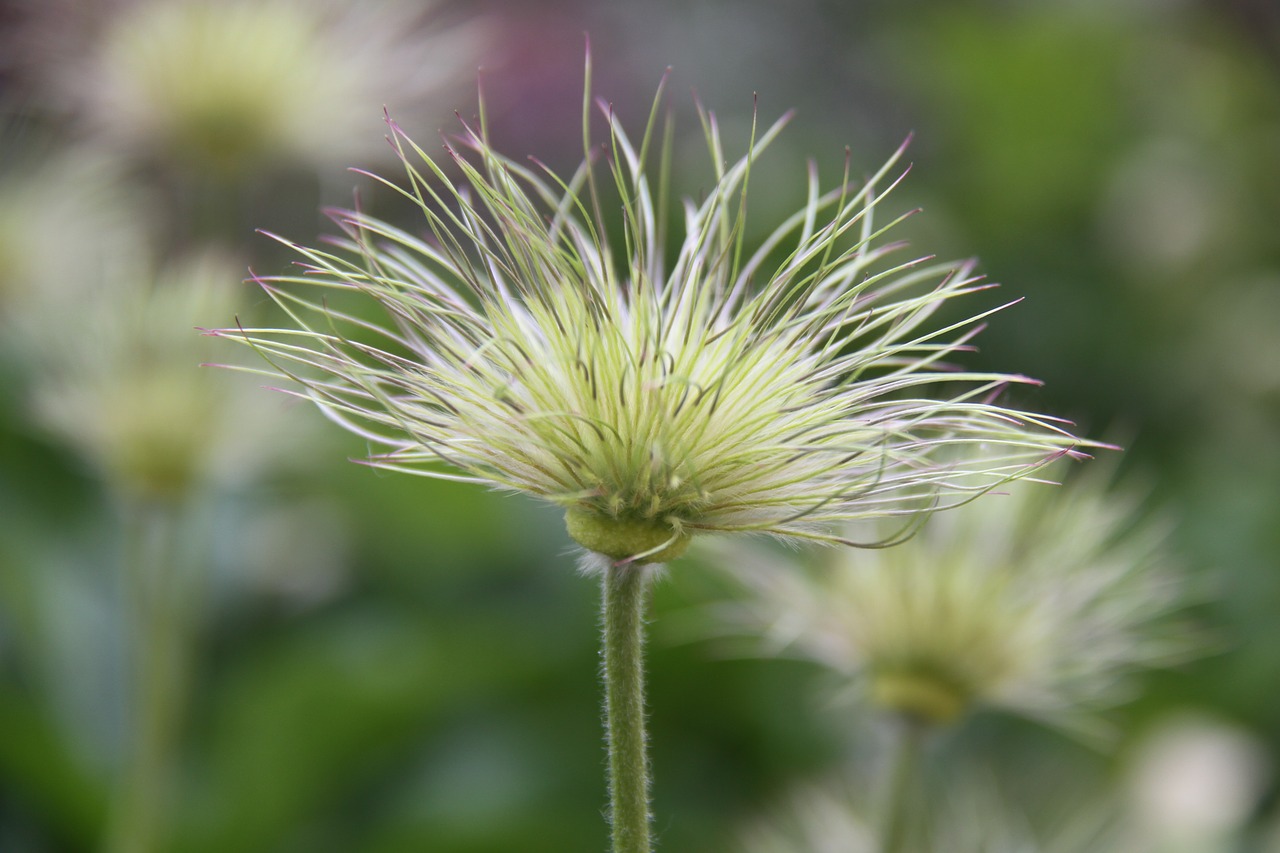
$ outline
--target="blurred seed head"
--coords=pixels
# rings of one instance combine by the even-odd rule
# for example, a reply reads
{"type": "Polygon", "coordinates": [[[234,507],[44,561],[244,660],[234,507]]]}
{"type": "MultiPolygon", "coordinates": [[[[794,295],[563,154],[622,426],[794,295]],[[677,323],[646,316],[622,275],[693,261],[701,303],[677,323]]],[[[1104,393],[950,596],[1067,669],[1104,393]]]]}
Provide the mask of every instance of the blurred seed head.
{"type": "Polygon", "coordinates": [[[1224,721],[1203,717],[1175,717],[1157,726],[1140,741],[1129,762],[1129,794],[1137,835],[1130,849],[1144,853],[1218,853],[1236,849],[1235,842],[1262,797],[1270,775],[1265,744],[1242,729],[1224,721]]]}
{"type": "Polygon", "coordinates": [[[383,104],[410,112],[441,96],[454,81],[472,74],[480,32],[475,25],[443,25],[429,14],[433,4],[378,0],[356,3],[333,0],[126,0],[102,8],[61,0],[42,12],[39,6],[28,12],[28,29],[47,46],[45,54],[27,57],[65,107],[84,120],[89,128],[131,154],[153,157],[188,172],[235,178],[266,168],[327,168],[386,157],[386,145],[371,129],[383,104]]]}
{"type": "MultiPolygon", "coordinates": [[[[1099,815],[1081,813],[1048,829],[1032,827],[1026,816],[1018,813],[990,782],[979,779],[930,794],[934,809],[913,819],[906,842],[911,853],[1095,853],[1124,849],[1113,842],[1111,826],[1099,815]]],[[[874,811],[875,796],[852,788],[845,780],[835,779],[801,786],[772,812],[748,823],[739,831],[739,843],[732,849],[741,853],[875,853],[884,849],[880,824],[874,811]]]]}
{"type": "Polygon", "coordinates": [[[91,289],[103,268],[117,268],[145,250],[143,235],[148,216],[142,195],[126,183],[117,161],[92,149],[73,146],[50,156],[36,150],[41,141],[33,136],[0,140],[4,161],[0,166],[0,319],[50,295],[91,289]]]}
{"type": "Polygon", "coordinates": [[[74,449],[114,490],[128,497],[156,501],[178,501],[204,485],[235,482],[261,463],[265,454],[256,444],[270,427],[280,427],[277,407],[264,406],[255,388],[245,388],[224,373],[200,367],[209,358],[209,342],[195,327],[238,309],[241,265],[229,256],[208,252],[182,257],[158,269],[150,269],[145,256],[100,269],[94,280],[74,289],[47,292],[6,318],[6,334],[23,363],[33,419],[74,449]]]}
{"type": "Polygon", "coordinates": [[[1088,736],[1106,731],[1097,712],[1130,697],[1135,670],[1173,662],[1196,647],[1174,615],[1187,596],[1169,555],[1166,523],[1142,519],[1141,502],[1135,495],[1112,487],[1109,466],[1095,463],[1060,489],[1024,482],[951,513],[932,517],[916,537],[893,549],[829,554],[817,561],[727,552],[720,561],[729,576],[747,589],[746,597],[712,611],[721,633],[761,637],[768,651],[815,660],[848,678],[858,693],[884,709],[937,725],[949,723],[976,707],[998,707],[1088,736]]]}
{"type": "Polygon", "coordinates": [[[744,853],[873,853],[881,849],[873,822],[865,812],[858,811],[853,805],[854,800],[842,791],[843,786],[828,783],[824,785],[809,785],[795,791],[782,806],[765,816],[751,821],[739,831],[740,841],[734,849],[744,853]]]}

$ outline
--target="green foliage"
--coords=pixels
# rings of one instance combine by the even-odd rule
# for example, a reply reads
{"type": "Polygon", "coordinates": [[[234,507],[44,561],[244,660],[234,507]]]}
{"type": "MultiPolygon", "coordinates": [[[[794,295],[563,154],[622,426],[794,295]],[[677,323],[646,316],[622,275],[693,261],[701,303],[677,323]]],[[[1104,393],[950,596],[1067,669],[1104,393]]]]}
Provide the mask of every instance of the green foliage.
{"type": "MultiPolygon", "coordinates": [[[[1121,733],[1113,751],[1089,750],[1039,725],[989,713],[925,752],[928,791],[955,790],[985,779],[1030,838],[1051,838],[1075,805],[1123,811],[1150,746],[1143,735],[1189,707],[1238,732],[1258,759],[1280,765],[1277,490],[1280,479],[1275,331],[1279,327],[1280,91],[1275,29],[1235,16],[1247,4],[1033,3],[776,4],[758,0],[685,4],[496,4],[491,39],[461,63],[464,80],[483,61],[490,133],[510,155],[543,154],[562,171],[581,159],[581,31],[591,30],[600,91],[616,95],[618,116],[644,116],[659,69],[674,64],[673,93],[695,86],[717,108],[726,141],[748,138],[753,88],[767,117],[796,104],[801,112],[769,154],[779,178],[754,175],[743,255],[756,251],[770,224],[804,203],[802,155],[815,151],[823,174],[838,175],[845,141],[856,177],[915,130],[906,157],[918,163],[898,200],[928,208],[899,227],[922,249],[978,254],[982,271],[1028,298],[992,324],[962,361],[974,370],[1014,367],[1047,383],[1017,390],[1014,406],[1069,413],[1087,435],[1126,434],[1123,469],[1145,479],[1174,524],[1173,544],[1203,599],[1191,614],[1220,643],[1221,653],[1139,682],[1143,695],[1106,716],[1121,733]]],[[[593,585],[566,569],[573,551],[559,512],[510,495],[386,474],[344,461],[371,452],[359,439],[334,449],[301,432],[271,435],[231,417],[232,445],[269,452],[235,479],[219,466],[192,511],[212,513],[196,615],[194,669],[172,791],[170,852],[558,853],[606,848],[593,585]],[[310,506],[301,496],[324,503],[323,528],[276,528],[271,509],[310,506]],[[269,560],[248,522],[276,530],[269,560]]],[[[308,165],[380,142],[383,95],[371,96],[363,131],[343,114],[340,139],[322,122],[304,122],[288,171],[213,189],[126,132],[108,134],[84,105],[100,89],[76,75],[104,30],[43,12],[66,4],[19,4],[24,14],[2,34],[5,145],[0,179],[0,689],[0,850],[70,853],[99,849],[121,760],[127,674],[112,487],[73,443],[43,427],[30,406],[36,373],[13,328],[26,309],[24,282],[75,288],[100,284],[137,252],[149,270],[212,241],[261,275],[291,274],[273,245],[248,233],[257,224],[310,241],[320,230],[314,203],[351,205],[351,179],[308,165]]],[[[654,587],[650,699],[658,846],[665,851],[735,850],[739,833],[804,783],[882,766],[875,724],[827,697],[849,688],[802,661],[748,661],[689,640],[691,614],[726,592],[694,549],[654,587]]],[[[1261,849],[1276,824],[1275,787],[1240,769],[1244,815],[1204,836],[1203,849],[1261,849]]],[[[696,119],[677,110],[672,184],[685,186],[706,153],[696,119]]],[[[474,115],[470,93],[432,107],[387,106],[429,128],[456,127],[449,108],[474,115]]],[[[96,353],[74,329],[95,329],[83,306],[43,344],[96,353]]],[[[247,286],[236,309],[247,324],[284,322],[247,286]]],[[[362,211],[406,224],[397,203],[365,191],[362,211]]],[[[855,806],[877,800],[858,777],[849,783],[855,806]]],[[[653,200],[681,225],[676,199],[653,200]]],[[[434,155],[439,149],[427,131],[414,136],[434,155]]]]}

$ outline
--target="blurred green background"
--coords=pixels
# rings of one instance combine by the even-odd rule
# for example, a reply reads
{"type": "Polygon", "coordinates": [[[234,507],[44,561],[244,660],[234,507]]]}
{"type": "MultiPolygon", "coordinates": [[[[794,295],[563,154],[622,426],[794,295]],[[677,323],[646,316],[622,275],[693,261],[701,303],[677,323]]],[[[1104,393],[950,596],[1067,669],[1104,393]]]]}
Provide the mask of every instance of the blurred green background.
{"type": "MultiPolygon", "coordinates": [[[[1182,850],[1280,850],[1280,226],[1280,7],[1271,0],[1140,0],[837,2],[481,2],[432,5],[302,2],[289,14],[320,15],[295,48],[260,25],[241,60],[290,86],[211,79],[213,93],[238,85],[263,97],[258,121],[227,129],[234,98],[203,114],[211,123],[172,132],[129,87],[132,73],[199,86],[200,39],[140,69],[112,64],[148,53],[118,33],[140,33],[144,45],[176,43],[136,22],[158,0],[9,0],[0,4],[0,316],[0,852],[98,850],[130,713],[120,497],[111,470],[34,405],[59,358],[95,360],[94,336],[115,319],[69,297],[54,322],[28,320],[29,304],[64,286],[73,294],[141,243],[149,269],[213,246],[229,262],[241,314],[265,309],[242,272],[280,273],[286,255],[254,227],[309,243],[328,228],[317,208],[352,201],[397,217],[394,201],[345,165],[393,171],[382,138],[383,105],[428,148],[475,113],[478,67],[496,146],[569,171],[580,159],[583,33],[590,33],[597,91],[637,131],[666,66],[677,123],[677,188],[695,196],[710,180],[691,92],[719,116],[730,157],[744,150],[754,99],[765,122],[794,107],[798,115],[753,176],[751,221],[763,232],[803,203],[806,158],[834,184],[850,148],[854,174],[877,167],[910,132],[912,172],[895,203],[924,210],[904,226],[918,252],[979,257],[1001,300],[1026,299],[994,318],[970,364],[1045,379],[1014,402],[1072,418],[1084,432],[1125,444],[1124,466],[1175,520],[1178,552],[1203,600],[1195,614],[1221,651],[1143,681],[1143,697],[1113,715],[1124,736],[1103,750],[991,713],[951,736],[942,752],[983,763],[1021,812],[1046,818],[1101,799],[1125,814],[1147,807],[1138,771],[1154,731],[1188,717],[1243,744],[1239,794],[1212,845],[1182,850]]],[[[206,476],[185,509],[180,547],[200,555],[201,585],[190,609],[190,684],[167,811],[174,851],[432,851],[436,853],[558,853],[605,849],[595,582],[579,576],[558,513],[521,498],[373,471],[347,462],[366,448],[285,397],[254,389],[223,401],[220,439],[253,450],[235,477],[206,476]],[[267,430],[237,407],[247,397],[286,423],[267,430]]],[[[738,827],[769,809],[798,782],[835,771],[876,741],[875,727],[831,702],[809,664],[725,659],[689,637],[692,608],[720,592],[695,555],[673,566],[654,601],[650,663],[656,832],[666,852],[731,850],[738,827]]],[[[107,413],[91,405],[81,423],[90,432],[107,413]]],[[[184,325],[230,325],[231,315],[184,325]]]]}

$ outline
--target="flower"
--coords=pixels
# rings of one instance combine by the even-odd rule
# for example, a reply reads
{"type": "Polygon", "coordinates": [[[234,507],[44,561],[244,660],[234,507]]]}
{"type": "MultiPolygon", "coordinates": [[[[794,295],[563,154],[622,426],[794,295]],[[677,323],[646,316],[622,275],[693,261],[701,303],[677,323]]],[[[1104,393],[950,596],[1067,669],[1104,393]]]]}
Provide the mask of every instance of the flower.
{"type": "Polygon", "coordinates": [[[475,26],[429,26],[422,5],[384,0],[355,4],[323,0],[126,0],[106,16],[90,8],[50,9],[47,22],[36,12],[28,25],[47,47],[30,60],[62,101],[102,137],[129,151],[158,156],[164,162],[221,177],[240,176],[266,167],[297,166],[324,168],[380,156],[386,148],[363,132],[367,112],[387,103],[402,109],[416,108],[449,85],[478,40],[475,26]],[[87,30],[88,40],[74,35],[87,30]]]}
{"type": "MultiPolygon", "coordinates": [[[[1082,851],[1117,851],[1123,849],[1113,816],[1095,806],[1070,815],[1051,831],[1034,831],[1027,816],[1011,806],[1007,797],[981,776],[962,785],[949,785],[930,796],[938,801],[937,807],[913,820],[909,850],[925,853],[1075,853],[1082,851]]],[[[865,804],[874,798],[847,781],[837,778],[800,786],[777,808],[747,823],[740,831],[740,843],[734,848],[742,853],[871,853],[885,849],[881,828],[865,804]]]]}
{"type": "Polygon", "coordinates": [[[1204,714],[1181,712],[1158,720],[1141,738],[1126,758],[1126,797],[1132,811],[1136,834],[1147,843],[1131,842],[1130,849],[1147,853],[1158,851],[1230,850],[1250,826],[1273,775],[1265,746],[1257,735],[1236,724],[1204,714]]]}
{"type": "Polygon", "coordinates": [[[1018,483],[1009,495],[993,496],[949,515],[932,518],[914,539],[896,548],[853,555],[842,553],[820,565],[792,566],[795,561],[740,554],[729,576],[748,590],[747,597],[714,611],[721,630],[728,635],[763,636],[769,649],[818,662],[853,682],[877,706],[928,724],[943,725],[980,706],[1000,707],[1087,736],[1105,733],[1097,713],[1129,697],[1136,669],[1170,663],[1194,650],[1196,644],[1172,615],[1185,604],[1185,585],[1169,564],[1166,523],[1140,519],[1136,496],[1113,489],[1107,465],[1094,469],[1057,490],[1018,483]]]}
{"type": "MultiPolygon", "coordinates": [[[[251,387],[197,366],[209,353],[209,341],[192,331],[194,326],[237,309],[239,292],[233,286],[237,264],[227,256],[208,251],[176,259],[158,270],[136,257],[131,262],[102,267],[96,280],[78,282],[79,287],[45,292],[4,317],[4,333],[27,374],[29,411],[33,420],[74,450],[119,496],[153,503],[178,502],[206,484],[231,484],[259,466],[261,435],[252,439],[243,429],[249,422],[261,431],[283,428],[282,414],[251,387]]],[[[295,430],[294,445],[302,444],[295,430]]]]}
{"type": "MultiPolygon", "coordinates": [[[[40,147],[48,148],[47,141],[18,134],[0,134],[0,289],[0,320],[52,294],[80,290],[104,268],[118,266],[139,251],[146,220],[146,199],[127,183],[116,164],[91,149],[76,147],[50,155],[36,153],[40,147]]],[[[13,342],[0,341],[0,354],[13,342]]]]}
{"type": "Polygon", "coordinates": [[[270,363],[259,371],[285,380],[339,424],[387,450],[367,459],[377,467],[522,491],[564,508],[570,533],[583,547],[612,559],[662,563],[679,555],[693,534],[712,531],[751,532],[827,542],[846,541],[832,527],[857,517],[903,516],[962,502],[1084,445],[1050,418],[999,406],[993,398],[1021,376],[960,371],[945,360],[965,347],[987,312],[957,323],[928,325],[937,308],[982,288],[969,262],[888,261],[896,246],[879,243],[889,226],[874,224],[902,151],[859,188],[846,181],[823,193],[811,167],[808,200],[752,252],[743,243],[749,174],[786,117],[752,140],[744,157],[726,167],[714,116],[703,113],[716,179],[702,201],[684,201],[684,230],[671,248],[659,189],[649,183],[653,118],[637,148],[603,103],[609,139],[568,179],[506,159],[469,125],[439,164],[388,118],[392,140],[405,165],[409,186],[397,189],[420,208],[425,238],[353,209],[333,212],[342,233],[327,250],[287,243],[302,256],[302,275],[269,277],[260,282],[290,316],[288,328],[221,329],[212,333],[251,345],[270,363]],[[964,466],[942,452],[958,447],[980,448],[964,466]],[[602,155],[612,181],[600,178],[602,155]]]}
{"type": "Polygon", "coordinates": [[[822,784],[807,784],[793,791],[783,804],[747,822],[739,832],[740,840],[736,848],[745,853],[872,853],[881,849],[872,820],[851,806],[855,800],[843,789],[847,786],[840,779],[833,782],[824,780],[822,784]]]}

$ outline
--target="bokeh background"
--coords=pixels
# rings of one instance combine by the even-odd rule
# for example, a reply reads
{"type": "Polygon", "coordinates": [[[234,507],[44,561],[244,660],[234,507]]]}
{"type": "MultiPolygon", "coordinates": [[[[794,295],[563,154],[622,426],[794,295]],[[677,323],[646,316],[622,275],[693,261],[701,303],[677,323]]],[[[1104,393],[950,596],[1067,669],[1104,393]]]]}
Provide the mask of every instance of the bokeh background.
{"type": "MultiPolygon", "coordinates": [[[[1121,736],[1103,748],[994,713],[979,715],[935,751],[933,764],[974,766],[1027,821],[1050,824],[1079,805],[1148,826],[1150,849],[1202,853],[1280,850],[1280,69],[1280,7],[1271,0],[937,0],[776,3],[768,1],[269,3],[286,11],[222,43],[146,18],[177,0],[7,0],[0,5],[0,851],[98,850],[129,731],[129,616],[122,519],[138,489],[114,428],[121,407],[147,425],[142,447],[165,447],[199,427],[202,442],[222,448],[201,465],[177,541],[201,580],[181,615],[190,644],[175,775],[165,806],[173,851],[392,851],[557,853],[605,849],[595,583],[579,575],[558,514],[521,498],[373,471],[347,462],[366,448],[283,396],[237,386],[201,416],[166,408],[176,391],[133,400],[126,368],[109,354],[175,320],[128,307],[138,279],[213,277],[231,294],[180,329],[268,313],[244,271],[282,272],[286,256],[255,227],[309,243],[328,229],[319,207],[352,202],[399,217],[393,198],[345,166],[393,172],[383,140],[382,107],[429,146],[477,113],[477,69],[497,147],[569,171],[580,159],[584,34],[590,34],[597,92],[638,132],[664,69],[677,126],[676,187],[695,196],[710,175],[693,98],[717,112],[730,156],[743,151],[755,105],[766,122],[794,107],[797,116],[752,176],[754,237],[803,203],[807,158],[833,183],[850,153],[854,174],[875,168],[910,134],[913,168],[895,203],[924,211],[903,226],[920,253],[979,257],[1001,300],[1026,297],[991,320],[971,364],[1044,379],[1016,402],[1071,417],[1086,433],[1125,444],[1122,467],[1176,523],[1175,544],[1213,653],[1142,681],[1142,696],[1112,715],[1121,736]],[[184,125],[156,106],[169,98],[215,104],[184,125]],[[244,74],[200,79],[218,49],[244,74]]],[[[697,606],[723,591],[696,555],[673,567],[654,600],[650,676],[657,837],[669,852],[734,850],[736,834],[807,781],[841,771],[880,737],[872,724],[835,701],[810,664],[728,658],[697,638],[697,606]]],[[[192,333],[164,356],[181,389],[202,360],[236,360],[192,333]]]]}

